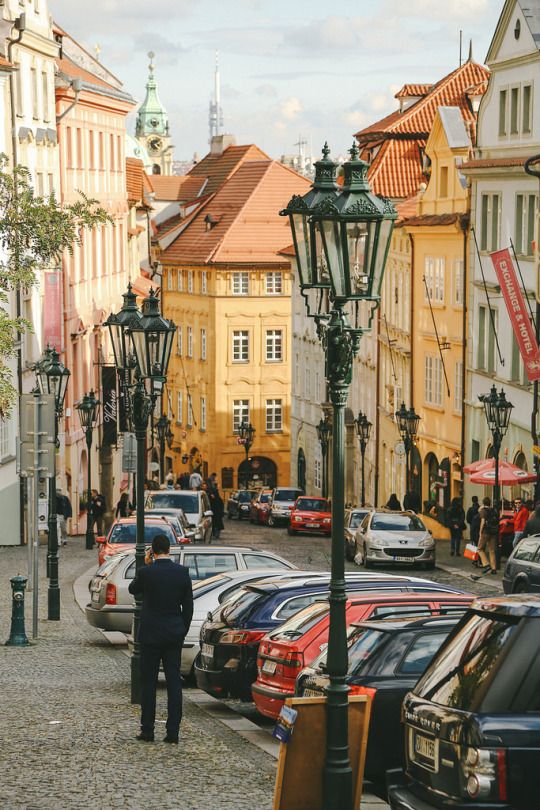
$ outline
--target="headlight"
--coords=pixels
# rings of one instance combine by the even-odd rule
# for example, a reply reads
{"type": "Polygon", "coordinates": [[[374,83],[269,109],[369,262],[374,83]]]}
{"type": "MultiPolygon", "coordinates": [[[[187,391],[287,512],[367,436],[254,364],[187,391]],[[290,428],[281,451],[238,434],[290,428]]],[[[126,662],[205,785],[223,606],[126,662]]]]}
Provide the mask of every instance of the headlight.
{"type": "Polygon", "coordinates": [[[297,522],[301,522],[302,520],[303,519],[299,516],[294,516],[293,519],[293,521],[297,522]]]}
{"type": "Polygon", "coordinates": [[[419,541],[419,546],[424,547],[432,547],[434,544],[434,540],[432,536],[428,536],[419,541]]]}
{"type": "Polygon", "coordinates": [[[331,522],[331,518],[324,518],[323,523],[328,524],[332,523],[331,522]]]}
{"type": "Polygon", "coordinates": [[[384,543],[383,539],[377,536],[372,536],[367,538],[369,543],[374,546],[380,546],[384,544],[384,543]]]}

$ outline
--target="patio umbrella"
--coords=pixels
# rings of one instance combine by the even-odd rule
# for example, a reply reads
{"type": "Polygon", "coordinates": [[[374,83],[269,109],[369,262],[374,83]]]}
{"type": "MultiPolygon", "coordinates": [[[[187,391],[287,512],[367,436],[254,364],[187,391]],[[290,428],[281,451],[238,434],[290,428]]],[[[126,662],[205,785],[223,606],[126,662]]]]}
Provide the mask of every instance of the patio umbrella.
{"type": "MultiPolygon", "coordinates": [[[[515,465],[505,461],[499,461],[499,484],[502,486],[513,486],[533,482],[537,480],[536,474],[523,470],[515,465]]],[[[472,474],[470,479],[471,483],[491,486],[495,486],[495,465],[493,459],[489,459],[490,464],[482,467],[472,474]]]]}
{"type": "Polygon", "coordinates": [[[467,474],[475,474],[485,467],[489,469],[490,465],[493,467],[493,458],[484,458],[473,462],[463,467],[463,472],[467,474]]]}

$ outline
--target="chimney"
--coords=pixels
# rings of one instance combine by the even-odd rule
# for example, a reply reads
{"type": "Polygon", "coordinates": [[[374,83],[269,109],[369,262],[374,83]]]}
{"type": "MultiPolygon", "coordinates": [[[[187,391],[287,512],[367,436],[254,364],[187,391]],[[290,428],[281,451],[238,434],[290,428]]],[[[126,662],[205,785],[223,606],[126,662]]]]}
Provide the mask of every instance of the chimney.
{"type": "Polygon", "coordinates": [[[236,138],[231,134],[223,134],[219,135],[214,135],[211,140],[210,147],[210,154],[215,155],[222,155],[223,153],[228,147],[236,145],[236,138]]]}

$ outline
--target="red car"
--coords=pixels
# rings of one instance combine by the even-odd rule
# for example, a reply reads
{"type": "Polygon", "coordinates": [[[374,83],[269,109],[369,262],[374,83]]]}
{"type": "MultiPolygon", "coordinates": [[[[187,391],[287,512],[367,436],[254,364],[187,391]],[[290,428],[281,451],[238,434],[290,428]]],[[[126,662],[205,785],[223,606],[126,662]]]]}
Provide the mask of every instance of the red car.
{"type": "Polygon", "coordinates": [[[300,532],[306,532],[310,533],[319,532],[329,536],[331,533],[332,520],[330,507],[328,502],[325,498],[301,496],[296,501],[290,513],[290,520],[288,530],[288,535],[294,535],[300,532]]]}
{"type": "MultiPolygon", "coordinates": [[[[96,538],[98,545],[98,562],[101,567],[107,558],[119,552],[133,547],[136,541],[136,517],[118,519],[112,525],[106,538],[102,536],[96,538]]],[[[145,515],[145,544],[150,545],[154,536],[161,533],[168,537],[171,545],[190,543],[190,538],[178,534],[165,516],[150,518],[145,515]]]]}
{"type": "Polygon", "coordinates": [[[272,490],[261,490],[255,498],[251,501],[249,518],[251,523],[262,524],[266,524],[268,521],[268,516],[270,508],[270,499],[272,494],[272,490]]]}
{"type": "MultiPolygon", "coordinates": [[[[294,696],[296,677],[304,667],[310,664],[322,651],[328,642],[329,612],[328,602],[316,602],[295,614],[286,622],[266,635],[260,642],[257,661],[258,677],[252,687],[252,695],[259,713],[276,719],[286,698],[294,696]]],[[[401,616],[421,616],[465,610],[473,599],[473,595],[431,592],[427,593],[372,593],[348,599],[346,606],[346,620],[348,625],[362,620],[401,616]]]]}

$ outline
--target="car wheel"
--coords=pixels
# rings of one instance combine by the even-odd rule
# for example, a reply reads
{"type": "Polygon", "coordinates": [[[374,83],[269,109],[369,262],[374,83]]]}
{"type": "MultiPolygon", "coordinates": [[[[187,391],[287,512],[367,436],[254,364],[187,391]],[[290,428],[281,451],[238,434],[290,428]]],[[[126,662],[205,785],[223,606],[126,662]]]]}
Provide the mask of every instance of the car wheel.
{"type": "Polygon", "coordinates": [[[352,562],[354,559],[354,554],[349,543],[345,540],[345,556],[346,560],[352,562]]]}
{"type": "Polygon", "coordinates": [[[528,591],[526,583],[522,581],[520,581],[515,584],[512,593],[517,594],[527,593],[528,591]]]}
{"type": "Polygon", "coordinates": [[[363,550],[363,557],[362,562],[363,566],[367,569],[369,569],[373,567],[373,563],[372,562],[368,560],[367,554],[367,550],[365,545],[364,543],[363,550]]]}

